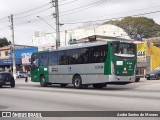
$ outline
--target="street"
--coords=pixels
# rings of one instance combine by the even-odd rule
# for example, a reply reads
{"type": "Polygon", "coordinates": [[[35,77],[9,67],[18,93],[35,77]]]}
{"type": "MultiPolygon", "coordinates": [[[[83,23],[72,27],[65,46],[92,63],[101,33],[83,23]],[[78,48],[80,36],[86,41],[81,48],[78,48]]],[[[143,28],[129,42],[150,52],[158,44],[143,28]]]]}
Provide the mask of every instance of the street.
{"type": "MultiPolygon", "coordinates": [[[[160,101],[159,103],[160,97],[160,80],[147,80],[143,79],[139,82],[126,85],[109,85],[105,88],[101,89],[94,89],[90,87],[86,89],[76,89],[72,86],[67,87],[63,88],[58,85],[52,85],[48,87],[40,87],[39,83],[34,83],[30,81],[26,82],[24,78],[16,79],[16,87],[14,88],[7,87],[7,86],[0,89],[0,111],[160,111],[160,101]]],[[[158,120],[160,118],[154,118],[158,120]]]]}

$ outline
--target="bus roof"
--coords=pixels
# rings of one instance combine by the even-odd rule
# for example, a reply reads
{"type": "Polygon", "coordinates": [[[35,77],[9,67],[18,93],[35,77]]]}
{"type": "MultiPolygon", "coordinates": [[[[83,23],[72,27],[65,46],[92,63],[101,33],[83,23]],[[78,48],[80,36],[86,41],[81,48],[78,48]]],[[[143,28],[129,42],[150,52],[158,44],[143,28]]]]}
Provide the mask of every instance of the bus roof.
{"type": "Polygon", "coordinates": [[[106,42],[96,42],[92,43],[85,43],[73,44],[65,46],[60,47],[57,49],[49,50],[43,51],[33,52],[33,54],[40,53],[44,53],[54,51],[68,50],[72,49],[81,48],[82,48],[94,46],[104,45],[108,43],[106,42]]]}
{"type": "Polygon", "coordinates": [[[101,43],[103,42],[95,42],[93,43],[84,43],[74,44],[66,46],[61,47],[57,50],[63,50],[70,49],[81,48],[95,46],[104,45],[108,43],[106,42],[101,43]]]}
{"type": "MultiPolygon", "coordinates": [[[[99,41],[95,42],[92,43],[90,42],[88,43],[83,43],[73,44],[66,46],[60,47],[57,49],[51,50],[41,51],[35,52],[32,54],[40,53],[44,53],[54,51],[68,50],[72,49],[81,48],[89,47],[94,46],[106,45],[109,44],[107,43],[112,41],[101,42],[97,42],[99,41]]],[[[133,41],[113,41],[116,42],[120,42],[133,43],[133,41]]]]}

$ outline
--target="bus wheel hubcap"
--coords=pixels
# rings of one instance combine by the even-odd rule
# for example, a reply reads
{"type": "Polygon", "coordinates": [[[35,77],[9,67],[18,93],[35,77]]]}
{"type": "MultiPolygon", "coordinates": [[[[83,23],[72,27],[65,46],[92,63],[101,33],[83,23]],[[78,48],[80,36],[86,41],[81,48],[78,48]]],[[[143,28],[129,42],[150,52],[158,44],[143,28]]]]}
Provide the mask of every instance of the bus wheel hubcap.
{"type": "Polygon", "coordinates": [[[41,84],[44,84],[45,80],[43,77],[41,80],[41,84]]]}
{"type": "Polygon", "coordinates": [[[79,82],[81,81],[77,78],[75,80],[75,86],[79,86],[81,84],[79,82]]]}

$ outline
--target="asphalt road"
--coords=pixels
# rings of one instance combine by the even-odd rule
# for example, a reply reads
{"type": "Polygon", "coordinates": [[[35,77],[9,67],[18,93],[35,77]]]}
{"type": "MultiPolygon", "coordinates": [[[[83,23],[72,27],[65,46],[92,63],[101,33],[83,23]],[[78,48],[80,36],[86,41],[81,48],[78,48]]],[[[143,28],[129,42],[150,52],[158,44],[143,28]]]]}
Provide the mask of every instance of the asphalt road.
{"type": "MultiPolygon", "coordinates": [[[[95,89],[90,87],[86,89],[76,89],[72,87],[74,86],[70,86],[63,88],[58,85],[54,85],[47,87],[40,87],[39,83],[34,83],[30,81],[27,82],[23,79],[16,79],[16,87],[14,88],[7,87],[7,86],[0,89],[0,111],[160,111],[160,80],[150,80],[150,81],[143,79],[139,82],[126,85],[109,85],[105,88],[101,89],[95,89]]],[[[124,120],[124,118],[113,118],[116,120],[124,120]]],[[[151,118],[155,120],[160,120],[160,116],[159,118],[151,118]]],[[[132,118],[127,118],[127,120],[134,119],[132,118]]],[[[136,118],[139,120],[144,119],[142,118],[136,118]]],[[[66,119],[64,118],[56,118],[59,119],[66,119]]],[[[85,119],[92,119],[90,118],[82,118],[85,119]]],[[[145,118],[146,119],[150,120],[150,118],[145,118]]],[[[75,119],[80,119],[79,117],[75,119]]],[[[96,118],[91,118],[96,120],[96,118]]],[[[105,119],[104,117],[100,119],[105,119]]],[[[71,118],[74,119],[76,118],[71,118]]]]}

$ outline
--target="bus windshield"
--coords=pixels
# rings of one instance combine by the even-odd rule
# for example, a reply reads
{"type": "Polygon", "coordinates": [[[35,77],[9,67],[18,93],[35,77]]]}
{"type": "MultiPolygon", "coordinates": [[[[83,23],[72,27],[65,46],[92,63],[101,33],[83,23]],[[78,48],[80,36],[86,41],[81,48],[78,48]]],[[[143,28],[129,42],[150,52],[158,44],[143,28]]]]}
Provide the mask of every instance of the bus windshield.
{"type": "Polygon", "coordinates": [[[128,43],[118,43],[114,44],[114,55],[122,57],[135,57],[136,54],[135,45],[128,43]]]}

